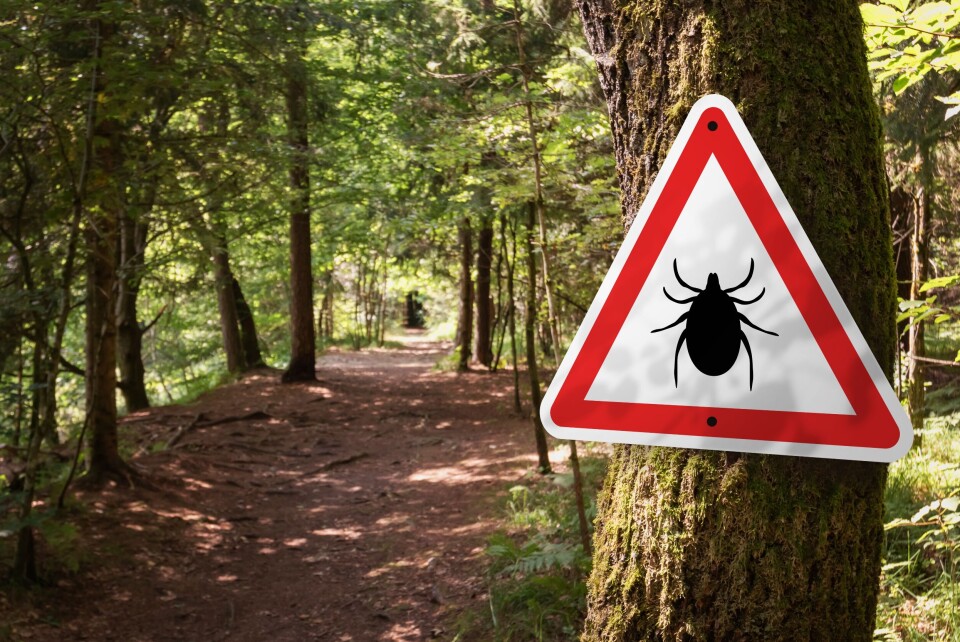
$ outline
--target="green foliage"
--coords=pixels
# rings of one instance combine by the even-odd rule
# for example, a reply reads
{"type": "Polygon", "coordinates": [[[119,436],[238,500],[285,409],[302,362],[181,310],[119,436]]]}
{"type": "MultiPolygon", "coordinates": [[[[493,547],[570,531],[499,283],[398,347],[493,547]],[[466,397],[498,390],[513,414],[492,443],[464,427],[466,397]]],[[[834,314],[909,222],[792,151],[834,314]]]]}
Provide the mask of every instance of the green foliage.
{"type": "Polygon", "coordinates": [[[18,530],[25,527],[33,528],[39,538],[45,554],[43,567],[47,575],[58,573],[77,573],[85,559],[83,548],[78,546],[79,540],[77,527],[63,520],[52,510],[35,510],[26,521],[10,515],[0,522],[0,559],[5,560],[12,559],[18,530]]]}
{"type": "MultiPolygon", "coordinates": [[[[860,5],[865,24],[865,37],[869,53],[871,71],[875,71],[879,82],[892,81],[892,89],[897,96],[920,81],[930,72],[944,74],[960,70],[960,0],[912,3],[907,0],[882,0],[880,4],[866,3],[860,5]]],[[[951,107],[946,111],[946,119],[960,113],[960,90],[949,95],[937,98],[951,107]]]]}
{"type": "MultiPolygon", "coordinates": [[[[960,363],[960,330],[955,323],[960,312],[960,307],[955,305],[943,306],[937,304],[938,296],[934,295],[921,300],[909,300],[899,299],[898,305],[899,313],[896,320],[898,324],[906,321],[902,334],[906,334],[910,326],[922,322],[933,323],[934,332],[925,337],[930,355],[937,358],[948,358],[960,363]]],[[[960,282],[960,277],[954,274],[935,278],[923,283],[919,289],[920,294],[939,288],[952,288],[960,282]]],[[[954,299],[953,293],[948,293],[954,299]]]]}
{"type": "MultiPolygon", "coordinates": [[[[925,420],[925,428],[917,434],[918,445],[903,458],[891,465],[886,498],[885,552],[876,638],[886,640],[952,640],[960,638],[960,616],[956,607],[960,600],[960,502],[957,497],[960,481],[960,436],[957,430],[960,414],[953,413],[925,420]]],[[[930,404],[938,408],[936,398],[930,404]]]]}
{"type": "MultiPolygon", "coordinates": [[[[577,639],[586,606],[586,578],[589,574],[591,561],[580,544],[577,517],[570,473],[531,477],[509,489],[504,503],[506,530],[497,533],[490,538],[486,552],[489,558],[490,595],[486,634],[492,639],[505,642],[536,640],[553,641],[577,639]]],[[[588,519],[592,523],[595,516],[595,496],[608,464],[604,455],[590,455],[581,459],[588,519]]]]}

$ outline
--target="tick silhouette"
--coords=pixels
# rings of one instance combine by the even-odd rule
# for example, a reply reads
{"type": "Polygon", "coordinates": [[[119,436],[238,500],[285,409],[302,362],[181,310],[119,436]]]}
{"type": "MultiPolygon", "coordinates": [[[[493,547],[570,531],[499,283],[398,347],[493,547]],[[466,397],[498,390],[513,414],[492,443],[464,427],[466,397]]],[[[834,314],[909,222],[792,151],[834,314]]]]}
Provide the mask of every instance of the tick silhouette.
{"type": "Polygon", "coordinates": [[[690,309],[669,325],[652,331],[652,333],[660,332],[686,322],[676,347],[674,367],[675,386],[678,386],[678,359],[680,350],[686,340],[688,353],[695,367],[704,374],[711,376],[719,376],[729,371],[736,361],[742,343],[749,357],[749,386],[752,391],[753,375],[752,353],[749,342],[741,327],[741,323],[768,335],[779,336],[777,333],[765,330],[755,325],[736,308],[736,304],[747,305],[757,302],[765,294],[765,288],[752,300],[741,300],[729,295],[746,286],[753,276],[754,262],[751,258],[747,277],[737,286],[725,290],[720,287],[718,274],[709,273],[705,289],[698,289],[688,284],[681,278],[677,266],[677,259],[673,260],[673,270],[679,285],[698,294],[686,299],[676,299],[663,287],[664,294],[671,301],[678,304],[691,304],[690,309]]]}

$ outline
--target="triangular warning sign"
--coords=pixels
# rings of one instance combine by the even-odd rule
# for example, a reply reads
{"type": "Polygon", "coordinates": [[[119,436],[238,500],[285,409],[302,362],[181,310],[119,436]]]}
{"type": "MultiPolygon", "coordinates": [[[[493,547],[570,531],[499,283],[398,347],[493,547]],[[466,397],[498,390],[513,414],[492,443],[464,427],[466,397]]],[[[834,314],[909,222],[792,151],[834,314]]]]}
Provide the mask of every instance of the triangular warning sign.
{"type": "Polygon", "coordinates": [[[909,419],[731,101],[713,94],[696,102],[668,155],[542,402],[540,413],[547,430],[556,438],[874,461],[892,461],[905,454],[913,440],[909,419]]]}

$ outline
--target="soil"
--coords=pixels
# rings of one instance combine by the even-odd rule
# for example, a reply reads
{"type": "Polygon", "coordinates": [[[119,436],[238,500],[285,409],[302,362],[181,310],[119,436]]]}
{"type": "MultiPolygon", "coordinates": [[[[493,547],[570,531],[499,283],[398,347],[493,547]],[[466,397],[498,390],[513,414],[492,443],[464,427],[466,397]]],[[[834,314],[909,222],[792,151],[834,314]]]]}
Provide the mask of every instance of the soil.
{"type": "Polygon", "coordinates": [[[60,641],[105,640],[394,641],[472,639],[458,635],[469,617],[483,617],[488,602],[483,551],[487,537],[499,527],[498,493],[536,468],[531,422],[513,413],[511,372],[453,374],[433,369],[448,348],[411,333],[401,349],[330,352],[318,361],[318,383],[281,385],[277,371],[263,369],[209,393],[191,405],[155,408],[124,418],[121,432],[137,453],[130,460],[156,487],[78,492],[74,499],[80,570],[58,576],[51,587],[0,599],[0,638],[60,641]]]}

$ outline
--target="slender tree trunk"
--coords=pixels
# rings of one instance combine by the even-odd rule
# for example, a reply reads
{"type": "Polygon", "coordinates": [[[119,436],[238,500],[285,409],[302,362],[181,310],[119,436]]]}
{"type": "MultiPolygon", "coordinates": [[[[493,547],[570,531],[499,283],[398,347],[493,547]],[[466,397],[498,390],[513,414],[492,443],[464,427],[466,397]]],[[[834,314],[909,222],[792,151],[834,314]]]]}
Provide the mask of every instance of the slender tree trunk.
{"type": "Polygon", "coordinates": [[[457,343],[459,351],[458,371],[468,371],[471,357],[473,320],[472,315],[473,311],[472,248],[472,231],[469,217],[464,216],[461,220],[458,229],[459,235],[461,259],[460,270],[460,311],[457,343]]]}
{"type": "MultiPolygon", "coordinates": [[[[626,222],[632,221],[688,110],[699,97],[715,91],[736,102],[760,149],[882,366],[888,373],[895,346],[893,264],[879,122],[866,65],[861,19],[856,1],[813,4],[796,0],[749,0],[625,3],[614,0],[578,0],[587,39],[596,58],[611,120],[626,222]]],[[[885,464],[660,448],[616,446],[605,488],[599,500],[585,640],[607,642],[645,640],[871,640],[874,628],[883,533],[885,464]]]]}
{"type": "Polygon", "coordinates": [[[160,144],[161,135],[171,116],[170,108],[175,100],[167,96],[163,98],[158,97],[153,120],[149,128],[149,148],[143,154],[138,164],[141,172],[147,173],[146,177],[140,177],[144,182],[141,201],[132,214],[129,202],[125,207],[120,223],[118,311],[118,365],[120,372],[119,386],[123,395],[127,412],[134,412],[151,406],[145,384],[145,370],[143,360],[143,335],[145,331],[138,318],[138,298],[144,271],[149,228],[148,217],[153,209],[158,192],[160,177],[158,172],[151,168],[151,154],[155,153],[160,144]]]}
{"type": "MultiPolygon", "coordinates": [[[[928,227],[933,181],[929,152],[921,150],[919,161],[920,185],[914,208],[913,225],[911,240],[911,271],[910,300],[922,299],[920,288],[928,279],[929,251],[929,231],[928,227]]],[[[908,331],[908,348],[909,360],[907,371],[908,407],[912,425],[915,432],[922,430],[925,413],[925,369],[922,360],[926,355],[925,344],[925,323],[920,321],[911,324],[908,331]]]]}
{"type": "Polygon", "coordinates": [[[491,273],[493,249],[493,239],[494,233],[492,216],[487,215],[482,218],[478,236],[476,290],[476,311],[477,315],[476,324],[476,352],[477,360],[486,367],[490,368],[493,362],[492,340],[493,336],[492,328],[493,312],[491,293],[491,273]]]}
{"type": "Polygon", "coordinates": [[[228,371],[235,374],[245,369],[246,365],[240,331],[239,312],[236,298],[235,281],[230,264],[225,238],[221,235],[215,241],[212,250],[212,260],[214,264],[215,283],[220,321],[221,332],[228,371]]]}
{"type": "MultiPolygon", "coordinates": [[[[33,527],[29,522],[33,511],[33,502],[36,491],[38,457],[43,438],[40,419],[40,410],[43,405],[43,389],[35,386],[31,393],[31,408],[27,446],[26,467],[22,482],[24,498],[21,504],[18,516],[21,524],[17,534],[17,545],[12,572],[12,577],[17,581],[28,584],[34,583],[39,579],[37,568],[35,535],[33,527]]],[[[41,340],[34,342],[32,361],[32,373],[35,380],[40,380],[45,374],[45,343],[41,340]]],[[[34,314],[35,324],[41,321],[42,314],[34,314]]]]}
{"type": "Polygon", "coordinates": [[[290,274],[291,292],[290,315],[291,337],[291,355],[290,362],[282,377],[282,382],[311,381],[316,379],[316,361],[313,310],[313,286],[311,248],[308,116],[307,73],[304,57],[305,49],[302,38],[297,50],[289,54],[286,67],[289,74],[286,91],[287,126],[291,154],[289,177],[292,193],[290,231],[290,274]]]}
{"type": "Polygon", "coordinates": [[[511,232],[512,236],[511,257],[507,265],[508,310],[507,312],[511,345],[511,357],[514,382],[514,408],[517,415],[522,414],[522,406],[520,388],[520,378],[518,362],[516,318],[515,273],[516,263],[516,241],[515,226],[511,226],[511,232]]]}
{"type": "Polygon", "coordinates": [[[536,222],[535,205],[531,201],[527,209],[528,214],[524,238],[525,243],[528,281],[526,299],[525,337],[528,374],[531,391],[531,415],[538,457],[538,470],[543,474],[551,473],[551,467],[545,429],[539,415],[539,411],[542,395],[540,387],[536,340],[537,302],[536,294],[537,274],[536,258],[532,241],[536,222]]]}
{"type": "Polygon", "coordinates": [[[119,386],[124,398],[127,412],[134,412],[150,407],[150,403],[145,386],[145,373],[142,351],[142,339],[143,331],[138,319],[137,302],[144,265],[144,255],[147,231],[145,222],[136,220],[127,211],[121,217],[120,228],[119,282],[117,315],[118,319],[117,335],[120,378],[119,386]]]}
{"type": "Polygon", "coordinates": [[[554,303],[552,273],[550,265],[544,209],[543,172],[537,123],[534,115],[533,100],[530,88],[531,71],[528,64],[524,41],[525,37],[523,26],[522,13],[519,0],[514,0],[514,22],[516,43],[520,65],[522,85],[524,94],[524,105],[529,137],[531,142],[535,193],[534,207],[538,229],[538,238],[543,276],[544,295],[547,303],[548,315],[547,320],[550,338],[551,352],[555,366],[559,366],[559,354],[561,335],[559,320],[554,303]]]}
{"type": "Polygon", "coordinates": [[[589,530],[589,524],[586,516],[585,501],[583,489],[583,482],[578,454],[577,441],[570,440],[568,443],[570,447],[570,455],[569,459],[574,479],[573,487],[575,496],[575,501],[578,517],[578,524],[581,543],[584,551],[589,555],[591,551],[591,538],[589,530]]]}
{"type": "MultiPolygon", "coordinates": [[[[914,195],[899,185],[890,192],[890,200],[892,227],[894,242],[895,266],[897,278],[897,296],[905,300],[910,300],[913,282],[912,250],[913,228],[917,203],[914,195]]],[[[904,379],[904,355],[909,356],[909,320],[897,323],[897,335],[898,339],[895,363],[896,378],[895,387],[901,400],[908,398],[904,379]]],[[[915,447],[917,442],[915,431],[915,447]]]]}
{"type": "Polygon", "coordinates": [[[238,280],[233,276],[232,281],[233,297],[235,302],[239,324],[241,344],[243,351],[243,360],[246,369],[262,367],[265,365],[261,352],[254,316],[245,298],[238,280]]]}
{"type": "Polygon", "coordinates": [[[381,281],[379,293],[378,318],[378,346],[383,347],[385,343],[386,317],[388,307],[387,304],[388,280],[389,276],[388,273],[389,265],[386,257],[387,255],[385,250],[384,258],[382,264],[381,281]]]}

